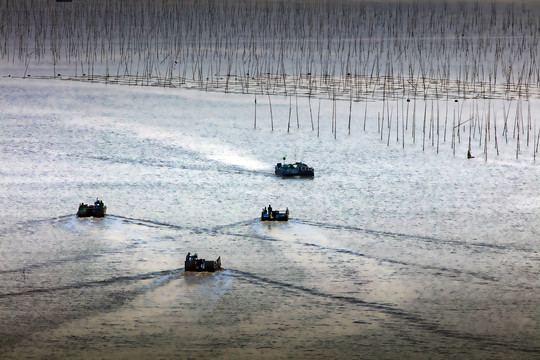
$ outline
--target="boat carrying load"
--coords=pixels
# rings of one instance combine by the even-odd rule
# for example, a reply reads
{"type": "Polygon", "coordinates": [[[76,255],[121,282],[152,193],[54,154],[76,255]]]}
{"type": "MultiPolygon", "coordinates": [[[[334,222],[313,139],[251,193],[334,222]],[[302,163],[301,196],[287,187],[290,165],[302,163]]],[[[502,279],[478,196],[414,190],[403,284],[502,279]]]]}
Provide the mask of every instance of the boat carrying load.
{"type": "Polygon", "coordinates": [[[277,163],[275,167],[275,174],[279,176],[286,177],[314,177],[314,169],[305,164],[301,162],[297,162],[293,164],[287,164],[277,163]]]}
{"type": "Polygon", "coordinates": [[[197,254],[192,255],[189,252],[186,257],[185,264],[185,271],[202,272],[214,272],[221,268],[221,261],[219,256],[216,260],[207,260],[198,258],[197,254]]]}
{"type": "Polygon", "coordinates": [[[261,217],[261,221],[288,221],[289,213],[288,207],[285,211],[275,210],[272,209],[271,205],[269,205],[267,209],[266,207],[262,210],[261,217]]]}
{"type": "Polygon", "coordinates": [[[106,214],[107,207],[105,206],[101,200],[97,199],[96,200],[93,205],[89,205],[87,204],[81,203],[77,212],[77,216],[80,217],[104,217],[106,214]]]}

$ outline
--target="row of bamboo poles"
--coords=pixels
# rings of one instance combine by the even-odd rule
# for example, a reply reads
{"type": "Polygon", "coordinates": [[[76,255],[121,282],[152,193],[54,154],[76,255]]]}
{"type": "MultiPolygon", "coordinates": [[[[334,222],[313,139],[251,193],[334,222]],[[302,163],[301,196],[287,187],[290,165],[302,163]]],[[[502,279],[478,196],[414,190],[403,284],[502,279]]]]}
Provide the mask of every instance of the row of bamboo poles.
{"type": "Polygon", "coordinates": [[[539,48],[540,8],[515,3],[415,2],[410,3],[314,0],[310,1],[250,1],[246,0],[210,1],[135,0],[127,2],[98,0],[69,3],[58,3],[33,0],[21,0],[16,3],[5,1],[1,2],[0,55],[3,60],[23,62],[53,60],[52,74],[56,75],[56,67],[71,70],[71,75],[92,74],[123,76],[127,75],[149,79],[158,77],[171,80],[175,77],[213,83],[224,76],[240,78],[246,82],[250,77],[260,78],[270,74],[277,77],[312,75],[345,81],[349,75],[380,79],[385,77],[411,79],[419,82],[428,79],[444,82],[480,83],[486,86],[485,92],[498,85],[540,88],[539,48]]]}
{"type": "MultiPolygon", "coordinates": [[[[497,100],[516,103],[516,119],[513,124],[518,157],[522,143],[520,135],[533,140],[534,158],[537,152],[536,122],[530,112],[524,117],[523,104],[540,99],[540,65],[539,60],[540,8],[531,2],[481,2],[453,1],[377,2],[337,0],[288,1],[282,0],[202,0],[134,0],[129,2],[101,0],[66,3],[32,0],[14,2],[0,0],[0,57],[3,62],[24,64],[24,78],[29,75],[118,84],[192,88],[207,91],[219,91],[269,96],[280,95],[332,101],[349,102],[351,111],[353,102],[370,102],[382,105],[378,118],[380,136],[390,142],[391,132],[399,135],[398,113],[402,114],[402,134],[408,126],[406,111],[418,101],[423,101],[423,149],[426,141],[439,142],[439,103],[457,101],[461,104],[497,100]],[[33,74],[34,64],[50,64],[46,73],[33,74]]],[[[490,105],[483,105],[467,123],[476,138],[480,133],[499,142],[489,131],[496,126],[490,105]]],[[[461,141],[461,129],[465,122],[459,110],[452,120],[452,129],[446,114],[443,141],[451,131],[451,141],[461,141]]],[[[504,119],[502,136],[508,137],[508,119],[504,119]]],[[[332,129],[335,137],[336,120],[332,114],[332,129]]],[[[412,140],[416,142],[416,131],[412,131],[412,140]]],[[[416,130],[417,123],[414,119],[411,127],[416,130]]]]}

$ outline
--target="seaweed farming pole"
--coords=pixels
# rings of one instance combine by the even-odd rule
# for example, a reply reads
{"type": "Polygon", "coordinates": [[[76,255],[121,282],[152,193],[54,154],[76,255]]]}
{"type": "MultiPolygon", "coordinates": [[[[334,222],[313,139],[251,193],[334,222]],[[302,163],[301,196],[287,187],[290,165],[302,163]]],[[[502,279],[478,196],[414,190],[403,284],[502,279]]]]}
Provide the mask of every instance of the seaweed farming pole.
{"type": "MultiPolygon", "coordinates": [[[[387,146],[389,146],[391,134],[391,123],[392,113],[393,109],[390,111],[389,109],[388,114],[388,131],[387,142],[387,146]]],[[[387,106],[389,106],[389,100],[387,103],[387,106]]]]}
{"type": "Polygon", "coordinates": [[[536,129],[536,120],[535,118],[535,122],[533,130],[533,161],[537,160],[536,159],[536,135],[535,137],[536,129]]]}
{"type": "Polygon", "coordinates": [[[310,88],[310,93],[308,97],[309,106],[310,114],[311,123],[312,127],[312,132],[314,129],[313,116],[312,112],[311,101],[311,90],[310,88]]]}
{"type": "Polygon", "coordinates": [[[439,109],[439,102],[437,98],[437,119],[436,124],[437,142],[437,155],[439,152],[440,132],[440,126],[439,109]]]}
{"type": "Polygon", "coordinates": [[[455,108],[454,110],[453,122],[452,127],[452,137],[451,146],[453,150],[453,155],[455,158],[456,149],[456,145],[455,141],[456,137],[456,128],[455,121],[456,123],[455,108]]]}
{"type": "MultiPolygon", "coordinates": [[[[520,147],[520,127],[519,120],[516,121],[517,130],[517,134],[516,151],[516,161],[519,157],[520,147]]],[[[519,107],[518,108],[519,110],[519,107]]],[[[517,118],[517,115],[516,116],[517,118]]]]}
{"type": "Polygon", "coordinates": [[[506,112],[505,105],[503,101],[503,110],[504,120],[503,135],[505,136],[505,140],[507,144],[508,142],[508,114],[509,116],[510,106],[512,104],[509,104],[508,112],[506,112]]]}
{"type": "Polygon", "coordinates": [[[254,107],[254,129],[256,129],[257,117],[257,101],[256,94],[255,92],[254,107]]]}
{"type": "Polygon", "coordinates": [[[413,144],[417,143],[416,142],[416,95],[414,98],[413,106],[413,110],[412,127],[411,125],[412,132],[413,144]]]}
{"type": "Polygon", "coordinates": [[[289,113],[288,118],[287,133],[291,132],[290,131],[290,122],[291,118],[292,104],[292,96],[289,96],[290,101],[289,104],[289,113]]]}
{"type": "Polygon", "coordinates": [[[449,93],[447,92],[446,106],[445,113],[445,122],[444,133],[443,142],[445,142],[446,144],[447,126],[448,119],[449,97],[449,93]]]}
{"type": "MultiPolygon", "coordinates": [[[[396,102],[396,142],[399,142],[399,99],[397,99],[396,102]]],[[[403,118],[402,121],[403,123],[403,118]]],[[[403,105],[403,102],[402,103],[403,105]]]]}
{"type": "Polygon", "coordinates": [[[498,140],[497,133],[497,129],[496,112],[494,112],[494,132],[495,142],[495,146],[497,153],[497,155],[499,155],[498,140]]]}
{"type": "Polygon", "coordinates": [[[488,152],[488,148],[487,144],[488,140],[489,124],[489,121],[490,109],[488,106],[488,113],[486,121],[485,130],[484,148],[485,156],[485,160],[487,163],[488,152]]]}
{"type": "Polygon", "coordinates": [[[349,136],[351,132],[351,125],[352,107],[352,96],[353,96],[352,92],[352,88],[351,87],[350,95],[349,110],[348,127],[348,132],[349,136]]]}
{"type": "Polygon", "coordinates": [[[319,99],[318,109],[317,124],[318,125],[317,128],[317,137],[319,137],[320,131],[320,111],[321,99],[319,99]]]}
{"type": "MultiPolygon", "coordinates": [[[[538,135],[539,136],[535,136],[533,133],[533,137],[534,135],[536,139],[536,145],[533,149],[534,159],[535,162],[535,158],[537,151],[538,153],[538,147],[540,140],[540,130],[539,128],[538,135]]],[[[536,135],[536,116],[535,118],[534,131],[536,135]]]]}
{"type": "Polygon", "coordinates": [[[367,98],[365,101],[365,109],[364,120],[363,127],[364,133],[366,129],[367,113],[367,98]]]}
{"type": "MultiPolygon", "coordinates": [[[[405,138],[405,120],[403,108],[403,100],[402,103],[402,147],[404,150],[405,138]]],[[[408,107],[408,102],[407,104],[407,109],[408,107]]],[[[409,100],[408,98],[407,101],[409,100]]]]}
{"type": "Polygon", "coordinates": [[[295,97],[295,103],[296,113],[297,125],[298,130],[299,128],[299,122],[298,105],[298,96],[296,92],[295,97]]]}
{"type": "Polygon", "coordinates": [[[527,129],[527,148],[529,145],[529,140],[531,125],[531,113],[530,100],[528,103],[528,112],[527,129]]]}
{"type": "Polygon", "coordinates": [[[334,138],[336,139],[337,128],[336,117],[336,113],[337,107],[336,109],[336,104],[335,89],[333,94],[332,101],[332,117],[331,121],[332,127],[332,131],[334,134],[334,138]]]}
{"type": "Polygon", "coordinates": [[[272,111],[272,107],[270,95],[268,92],[269,105],[271,118],[271,127],[272,131],[274,130],[273,117],[272,111]]]}
{"type": "Polygon", "coordinates": [[[472,116],[469,120],[469,134],[468,149],[468,153],[470,153],[471,149],[472,133],[472,129],[474,117],[473,113],[472,116]]]}
{"type": "Polygon", "coordinates": [[[427,100],[425,94],[424,97],[424,101],[425,105],[423,121],[423,138],[422,149],[424,152],[425,148],[426,128],[426,124],[427,108],[427,100]]]}

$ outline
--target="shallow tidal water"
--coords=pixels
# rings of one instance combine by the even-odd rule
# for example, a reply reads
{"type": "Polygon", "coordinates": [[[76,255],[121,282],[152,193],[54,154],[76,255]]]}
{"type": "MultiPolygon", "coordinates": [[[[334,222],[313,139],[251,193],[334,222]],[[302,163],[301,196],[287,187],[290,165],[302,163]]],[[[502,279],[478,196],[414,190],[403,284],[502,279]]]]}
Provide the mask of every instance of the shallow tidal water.
{"type": "Polygon", "coordinates": [[[0,196],[5,207],[0,222],[0,359],[99,359],[294,358],[534,359],[540,354],[538,319],[539,300],[540,169],[531,156],[516,160],[511,147],[498,156],[466,160],[466,140],[453,157],[449,142],[442,145],[439,154],[408,139],[405,145],[388,146],[377,132],[378,104],[369,105],[367,131],[362,130],[364,104],[355,104],[352,132],[347,134],[348,103],[337,105],[337,135],[331,130],[332,102],[322,103],[319,137],[312,129],[306,99],[300,99],[300,118],[288,134],[289,98],[272,100],[275,129],[271,131],[268,105],[259,99],[255,130],[253,96],[58,81],[2,78],[0,196]],[[273,175],[273,167],[284,155],[288,161],[304,161],[315,168],[314,179],[281,179],[273,175]],[[185,274],[183,261],[188,251],[211,260],[221,255],[223,270],[212,274],[185,274]],[[79,219],[75,215],[79,202],[93,202],[97,196],[109,207],[104,219],[79,219]],[[269,204],[276,209],[290,209],[291,219],[285,223],[260,223],[260,210],[269,204]]]}

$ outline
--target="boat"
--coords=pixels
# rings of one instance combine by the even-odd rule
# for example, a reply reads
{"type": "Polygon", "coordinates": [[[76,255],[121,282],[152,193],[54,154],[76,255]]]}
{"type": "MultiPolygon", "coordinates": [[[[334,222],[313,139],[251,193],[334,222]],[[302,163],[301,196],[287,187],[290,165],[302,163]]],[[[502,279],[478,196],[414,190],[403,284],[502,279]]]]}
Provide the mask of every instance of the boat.
{"type": "Polygon", "coordinates": [[[189,252],[186,257],[185,264],[185,271],[200,272],[214,272],[221,268],[221,260],[219,256],[216,260],[207,260],[199,258],[197,254],[192,255],[189,252]]]}
{"type": "Polygon", "coordinates": [[[89,205],[87,204],[81,203],[77,212],[77,216],[80,217],[104,217],[106,214],[107,207],[103,204],[102,200],[96,199],[96,200],[93,205],[89,205]]]}
{"type": "Polygon", "coordinates": [[[269,205],[267,209],[266,207],[262,210],[261,217],[261,221],[288,221],[289,216],[289,212],[288,208],[284,211],[277,210],[273,210],[271,206],[269,205]]]}
{"type": "Polygon", "coordinates": [[[287,164],[277,163],[275,167],[275,174],[279,176],[286,177],[314,177],[314,168],[310,167],[304,163],[300,162],[297,162],[293,164],[287,164]]]}

